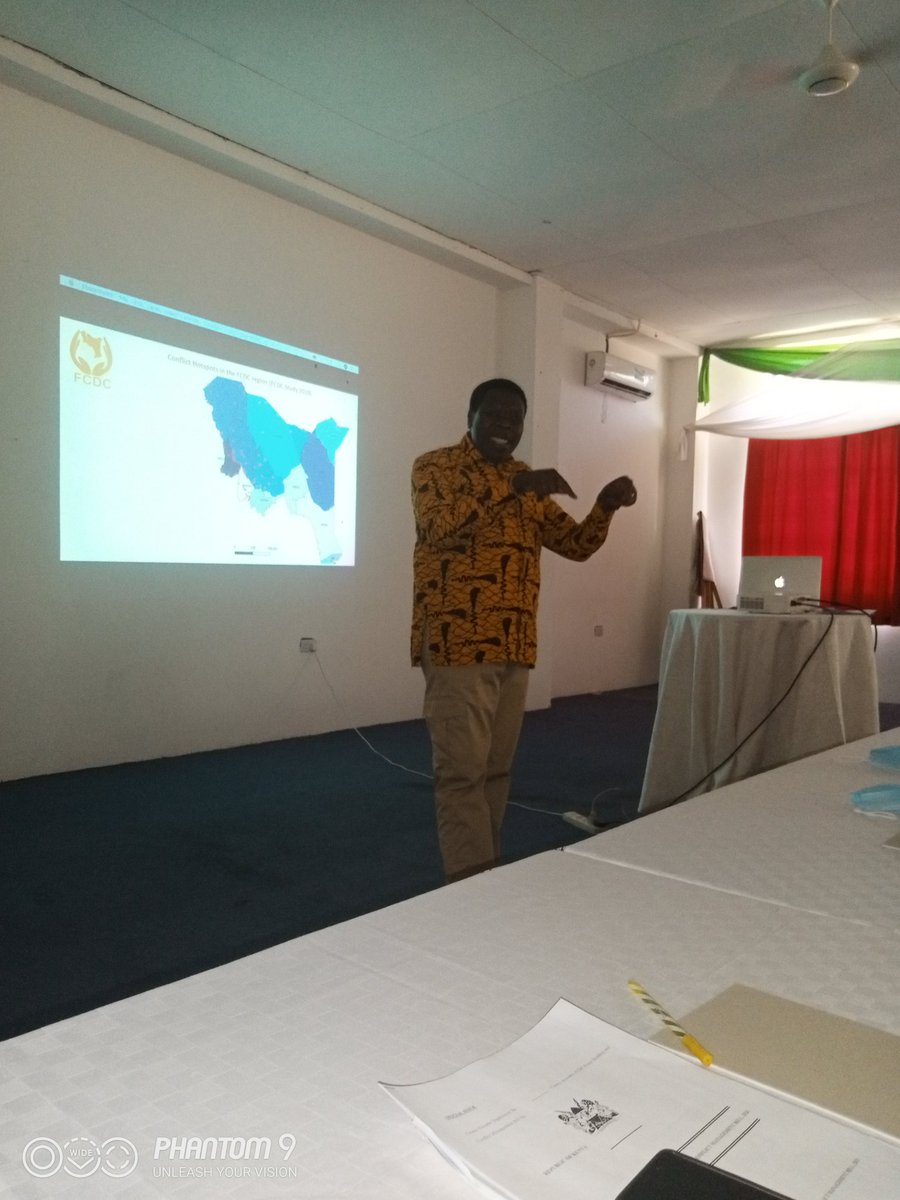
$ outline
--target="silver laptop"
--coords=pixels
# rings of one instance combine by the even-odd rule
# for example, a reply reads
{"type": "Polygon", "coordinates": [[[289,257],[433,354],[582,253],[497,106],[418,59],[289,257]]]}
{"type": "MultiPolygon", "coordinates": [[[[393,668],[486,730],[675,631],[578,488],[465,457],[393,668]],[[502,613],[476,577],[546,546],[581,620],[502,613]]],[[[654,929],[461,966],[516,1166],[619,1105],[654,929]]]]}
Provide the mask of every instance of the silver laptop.
{"type": "Polygon", "coordinates": [[[781,613],[800,612],[818,606],[821,589],[822,560],[820,556],[749,556],[743,558],[738,593],[737,608],[752,612],[781,613]]]}

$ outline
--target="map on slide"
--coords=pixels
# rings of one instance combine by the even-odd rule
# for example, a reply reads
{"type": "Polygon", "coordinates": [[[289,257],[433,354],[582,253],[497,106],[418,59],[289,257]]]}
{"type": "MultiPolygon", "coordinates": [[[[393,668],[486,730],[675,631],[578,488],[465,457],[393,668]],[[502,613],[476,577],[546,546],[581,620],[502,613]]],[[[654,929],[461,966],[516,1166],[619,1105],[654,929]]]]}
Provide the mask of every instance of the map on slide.
{"type": "Polygon", "coordinates": [[[334,525],[335,486],[335,454],[349,431],[330,418],[319,421],[311,431],[287,422],[265,397],[247,392],[242,382],[217,376],[203,389],[223,445],[222,474],[233,477],[243,475],[247,482],[247,502],[262,516],[275,504],[283,502],[290,514],[309,520],[315,534],[320,564],[327,565],[337,563],[343,554],[334,525]]]}
{"type": "MultiPolygon", "coordinates": [[[[148,324],[195,326],[199,332],[178,345],[65,314],[59,318],[59,561],[282,566],[354,566],[356,551],[358,396],[355,383],[360,368],[252,333],[141,300],[84,284],[92,304],[104,299],[126,306],[137,322],[146,308],[148,324]],[[223,348],[230,357],[213,354],[213,346],[223,348]]],[[[69,300],[76,310],[81,297],[74,286],[69,300]]]]}

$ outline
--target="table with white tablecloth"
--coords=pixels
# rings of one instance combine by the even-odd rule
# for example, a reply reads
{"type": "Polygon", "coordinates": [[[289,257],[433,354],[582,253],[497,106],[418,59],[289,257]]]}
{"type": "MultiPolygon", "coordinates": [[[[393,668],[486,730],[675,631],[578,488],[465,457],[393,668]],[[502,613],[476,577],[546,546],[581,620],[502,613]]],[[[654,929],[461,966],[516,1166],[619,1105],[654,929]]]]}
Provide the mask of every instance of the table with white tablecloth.
{"type": "Polygon", "coordinates": [[[795,612],[782,615],[729,610],[687,609],[670,612],[661,655],[658,702],[639,807],[642,814],[724,784],[878,731],[878,690],[871,621],[862,613],[795,612]]]}
{"type": "Polygon", "coordinates": [[[900,821],[888,815],[856,811],[850,798],[855,790],[900,782],[900,772],[886,772],[868,760],[871,749],[900,743],[900,729],[891,729],[727,785],[571,846],[571,853],[687,881],[708,888],[762,899],[778,905],[841,918],[863,925],[884,926],[900,933],[900,849],[884,845],[900,829],[900,821]]]}
{"type": "Polygon", "coordinates": [[[442,1076],[502,1048],[534,1026],[561,997],[645,1040],[663,1029],[657,1017],[630,992],[628,980],[636,977],[677,1017],[710,1003],[737,985],[857,1022],[878,1034],[900,1035],[900,924],[889,864],[900,874],[900,852],[881,845],[898,822],[853,814],[847,791],[873,779],[861,742],[732,785],[737,801],[715,806],[704,796],[561,850],[539,854],[199,974],[11,1039],[0,1046],[0,1200],[380,1200],[466,1200],[476,1194],[463,1175],[429,1144],[377,1082],[410,1083],[442,1076]],[[53,1146],[84,1154],[103,1147],[103,1167],[81,1178],[90,1158],[53,1159],[53,1146]],[[835,879],[834,900],[823,904],[813,878],[819,871],[835,879]],[[783,850],[772,856],[764,829],[775,821],[783,850]],[[191,1158],[191,1139],[211,1139],[204,1159],[191,1158]],[[753,892],[753,858],[772,857],[753,892]],[[808,853],[812,859],[793,897],[798,859],[808,853]]]}

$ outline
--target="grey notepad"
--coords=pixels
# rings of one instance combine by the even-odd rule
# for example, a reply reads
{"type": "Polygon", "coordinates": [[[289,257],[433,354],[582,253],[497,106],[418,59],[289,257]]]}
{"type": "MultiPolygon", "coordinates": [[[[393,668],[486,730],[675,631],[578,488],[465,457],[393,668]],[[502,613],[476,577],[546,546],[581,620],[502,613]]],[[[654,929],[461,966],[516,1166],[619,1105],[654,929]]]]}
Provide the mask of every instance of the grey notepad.
{"type": "MultiPolygon", "coordinates": [[[[716,1066],[894,1137],[900,1137],[900,1036],[737,983],[681,1019],[682,1025],[712,1053],[716,1066]]],[[[651,1039],[676,1048],[671,1035],[665,1032],[651,1039]]]]}

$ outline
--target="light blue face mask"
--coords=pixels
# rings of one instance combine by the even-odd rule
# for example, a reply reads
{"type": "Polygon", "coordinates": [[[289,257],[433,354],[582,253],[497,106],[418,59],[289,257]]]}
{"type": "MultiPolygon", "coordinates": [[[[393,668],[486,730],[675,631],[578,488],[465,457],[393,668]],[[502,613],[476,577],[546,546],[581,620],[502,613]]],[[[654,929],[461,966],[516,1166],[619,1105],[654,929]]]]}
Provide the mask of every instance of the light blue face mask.
{"type": "Polygon", "coordinates": [[[900,814],[900,784],[890,784],[888,785],[877,785],[863,788],[851,793],[851,800],[854,808],[863,812],[900,814]]]}
{"type": "Polygon", "coordinates": [[[900,771],[900,745],[890,745],[871,749],[868,756],[871,764],[883,768],[896,770],[900,771]]]}

